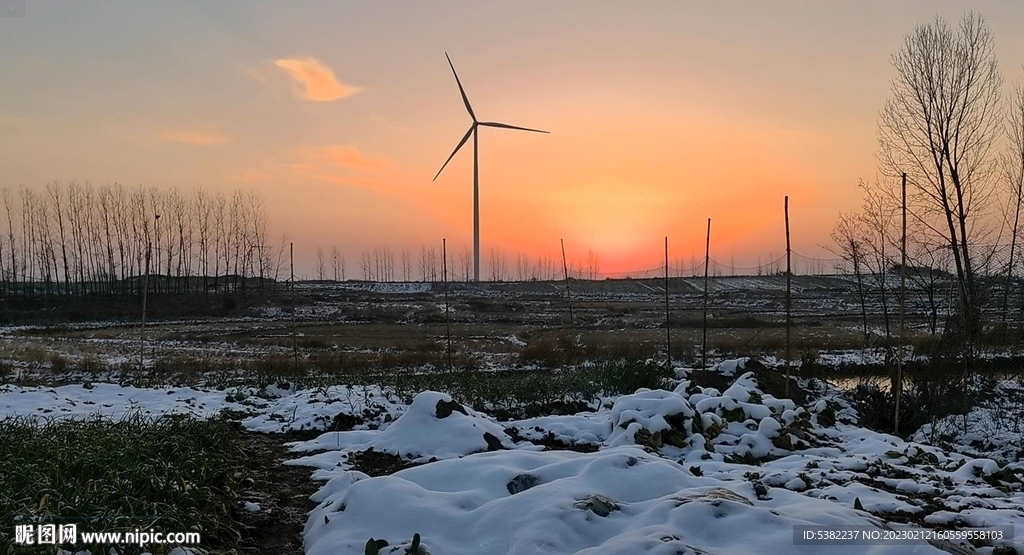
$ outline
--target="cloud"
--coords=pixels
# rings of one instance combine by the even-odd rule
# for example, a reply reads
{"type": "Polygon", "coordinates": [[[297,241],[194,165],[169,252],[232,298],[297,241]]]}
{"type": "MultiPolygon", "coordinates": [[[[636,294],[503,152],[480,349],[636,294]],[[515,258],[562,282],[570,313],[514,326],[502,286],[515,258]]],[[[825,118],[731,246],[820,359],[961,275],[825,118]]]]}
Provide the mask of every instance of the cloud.
{"type": "Polygon", "coordinates": [[[339,82],[330,68],[315,58],[278,59],[273,64],[285,70],[296,83],[296,93],[303,98],[313,101],[332,101],[359,93],[362,89],[345,83],[339,82]]]}
{"type": "Polygon", "coordinates": [[[160,136],[164,139],[172,142],[197,146],[217,146],[232,142],[232,138],[223,133],[216,125],[209,124],[190,128],[168,128],[161,131],[160,136]]]}

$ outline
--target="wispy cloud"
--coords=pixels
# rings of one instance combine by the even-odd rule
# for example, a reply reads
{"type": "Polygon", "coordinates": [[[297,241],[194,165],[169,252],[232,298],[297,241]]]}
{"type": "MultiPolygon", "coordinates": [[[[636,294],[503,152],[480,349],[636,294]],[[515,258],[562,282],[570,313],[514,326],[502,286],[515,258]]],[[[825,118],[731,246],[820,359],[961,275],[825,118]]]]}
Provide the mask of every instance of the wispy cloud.
{"type": "Polygon", "coordinates": [[[273,63],[278,67],[284,69],[295,82],[296,86],[296,93],[302,98],[313,101],[333,101],[359,93],[363,89],[339,81],[332,70],[322,62],[314,58],[293,58],[291,59],[279,59],[273,63]]]}
{"type": "Polygon", "coordinates": [[[351,145],[328,145],[308,148],[303,151],[300,161],[288,165],[293,174],[307,178],[340,185],[374,190],[380,192],[393,192],[394,188],[402,179],[391,161],[386,158],[366,155],[356,147],[351,145]]]}
{"type": "Polygon", "coordinates": [[[165,140],[177,143],[199,146],[216,146],[226,144],[232,142],[232,138],[227,135],[215,125],[209,124],[194,127],[182,128],[168,128],[164,129],[160,132],[160,136],[165,140]]]}

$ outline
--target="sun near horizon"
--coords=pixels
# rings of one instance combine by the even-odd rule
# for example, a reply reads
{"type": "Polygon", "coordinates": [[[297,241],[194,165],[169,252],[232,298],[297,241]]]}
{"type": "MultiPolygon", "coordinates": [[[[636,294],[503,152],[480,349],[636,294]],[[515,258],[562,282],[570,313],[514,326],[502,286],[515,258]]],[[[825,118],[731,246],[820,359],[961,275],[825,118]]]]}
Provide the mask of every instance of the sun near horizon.
{"type": "MultiPolygon", "coordinates": [[[[6,77],[0,96],[1,187],[43,189],[47,182],[76,180],[227,194],[236,189],[257,191],[265,200],[272,234],[295,242],[299,274],[312,275],[316,249],[338,248],[354,278],[361,254],[379,248],[416,252],[447,239],[453,259],[472,245],[472,144],[462,148],[435,182],[431,180],[472,123],[444,55],[450,56],[479,120],[550,130],[548,135],[481,127],[479,149],[482,269],[492,251],[535,259],[560,254],[560,240],[576,265],[596,252],[603,276],[660,266],[666,235],[674,261],[703,256],[707,217],[712,219],[712,258],[748,268],[784,250],[783,197],[790,196],[794,251],[804,256],[831,258],[825,247],[837,214],[859,204],[857,181],[875,176],[876,117],[888,94],[891,53],[914,25],[942,15],[955,20],[962,7],[953,1],[814,3],[794,1],[727,4],[591,2],[585,5],[540,3],[327,3],[309,6],[268,2],[121,4],[29,2],[24,18],[0,18],[0,72],[6,77]]],[[[1000,58],[1011,66],[1024,62],[1024,42],[1015,31],[1024,19],[1024,6],[992,1],[973,5],[992,25],[1000,58]]]]}

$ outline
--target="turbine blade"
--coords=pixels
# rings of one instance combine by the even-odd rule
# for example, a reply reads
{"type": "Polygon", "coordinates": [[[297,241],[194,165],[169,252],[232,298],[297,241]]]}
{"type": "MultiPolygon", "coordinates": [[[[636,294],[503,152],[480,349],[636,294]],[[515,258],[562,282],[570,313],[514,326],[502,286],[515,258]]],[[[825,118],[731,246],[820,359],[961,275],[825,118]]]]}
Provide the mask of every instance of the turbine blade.
{"type": "Polygon", "coordinates": [[[526,131],[549,134],[551,132],[547,131],[522,127],[496,122],[478,122],[478,125],[492,127],[526,131]]]}
{"type": "Polygon", "coordinates": [[[451,60],[447,53],[445,53],[447,59],[455,77],[458,86],[463,100],[466,108],[473,121],[476,122],[475,114],[471,106],[466,93],[463,87],[451,60]]]}
{"type": "Polygon", "coordinates": [[[476,124],[473,124],[455,148],[453,152],[442,166],[435,176],[432,181],[436,181],[437,178],[450,161],[456,154],[459,150],[468,140],[476,128],[476,124]]]}

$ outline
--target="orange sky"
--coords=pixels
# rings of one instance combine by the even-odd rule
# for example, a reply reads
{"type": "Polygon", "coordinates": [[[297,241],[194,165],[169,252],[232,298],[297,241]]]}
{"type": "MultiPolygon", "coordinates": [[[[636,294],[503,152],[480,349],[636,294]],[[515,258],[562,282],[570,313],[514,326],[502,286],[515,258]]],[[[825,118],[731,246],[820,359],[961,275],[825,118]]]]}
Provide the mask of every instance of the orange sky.
{"type": "MultiPolygon", "coordinates": [[[[674,259],[702,253],[706,218],[713,218],[712,257],[747,267],[784,250],[783,196],[791,196],[794,251],[821,257],[837,213],[859,204],[857,180],[875,175],[876,117],[888,94],[889,55],[916,23],[961,15],[958,1],[822,2],[642,3],[454,2],[316,3],[245,2],[140,4],[30,3],[25,18],[0,18],[0,155],[0,185],[41,187],[51,179],[216,189],[255,188],[266,198],[275,234],[286,233],[296,244],[300,271],[309,276],[316,246],[341,248],[353,277],[361,251],[383,246],[413,249],[446,236],[455,253],[470,245],[472,229],[472,151],[469,143],[434,183],[430,181],[470,124],[443,53],[449,52],[479,118],[550,130],[550,136],[488,128],[480,132],[482,274],[491,248],[537,255],[557,252],[563,238],[571,258],[583,259],[591,248],[600,254],[602,273],[654,267],[660,263],[663,237],[669,235],[674,259]]],[[[992,1],[971,4],[990,20],[1007,81],[1018,80],[1024,56],[1024,3],[992,1]]]]}

